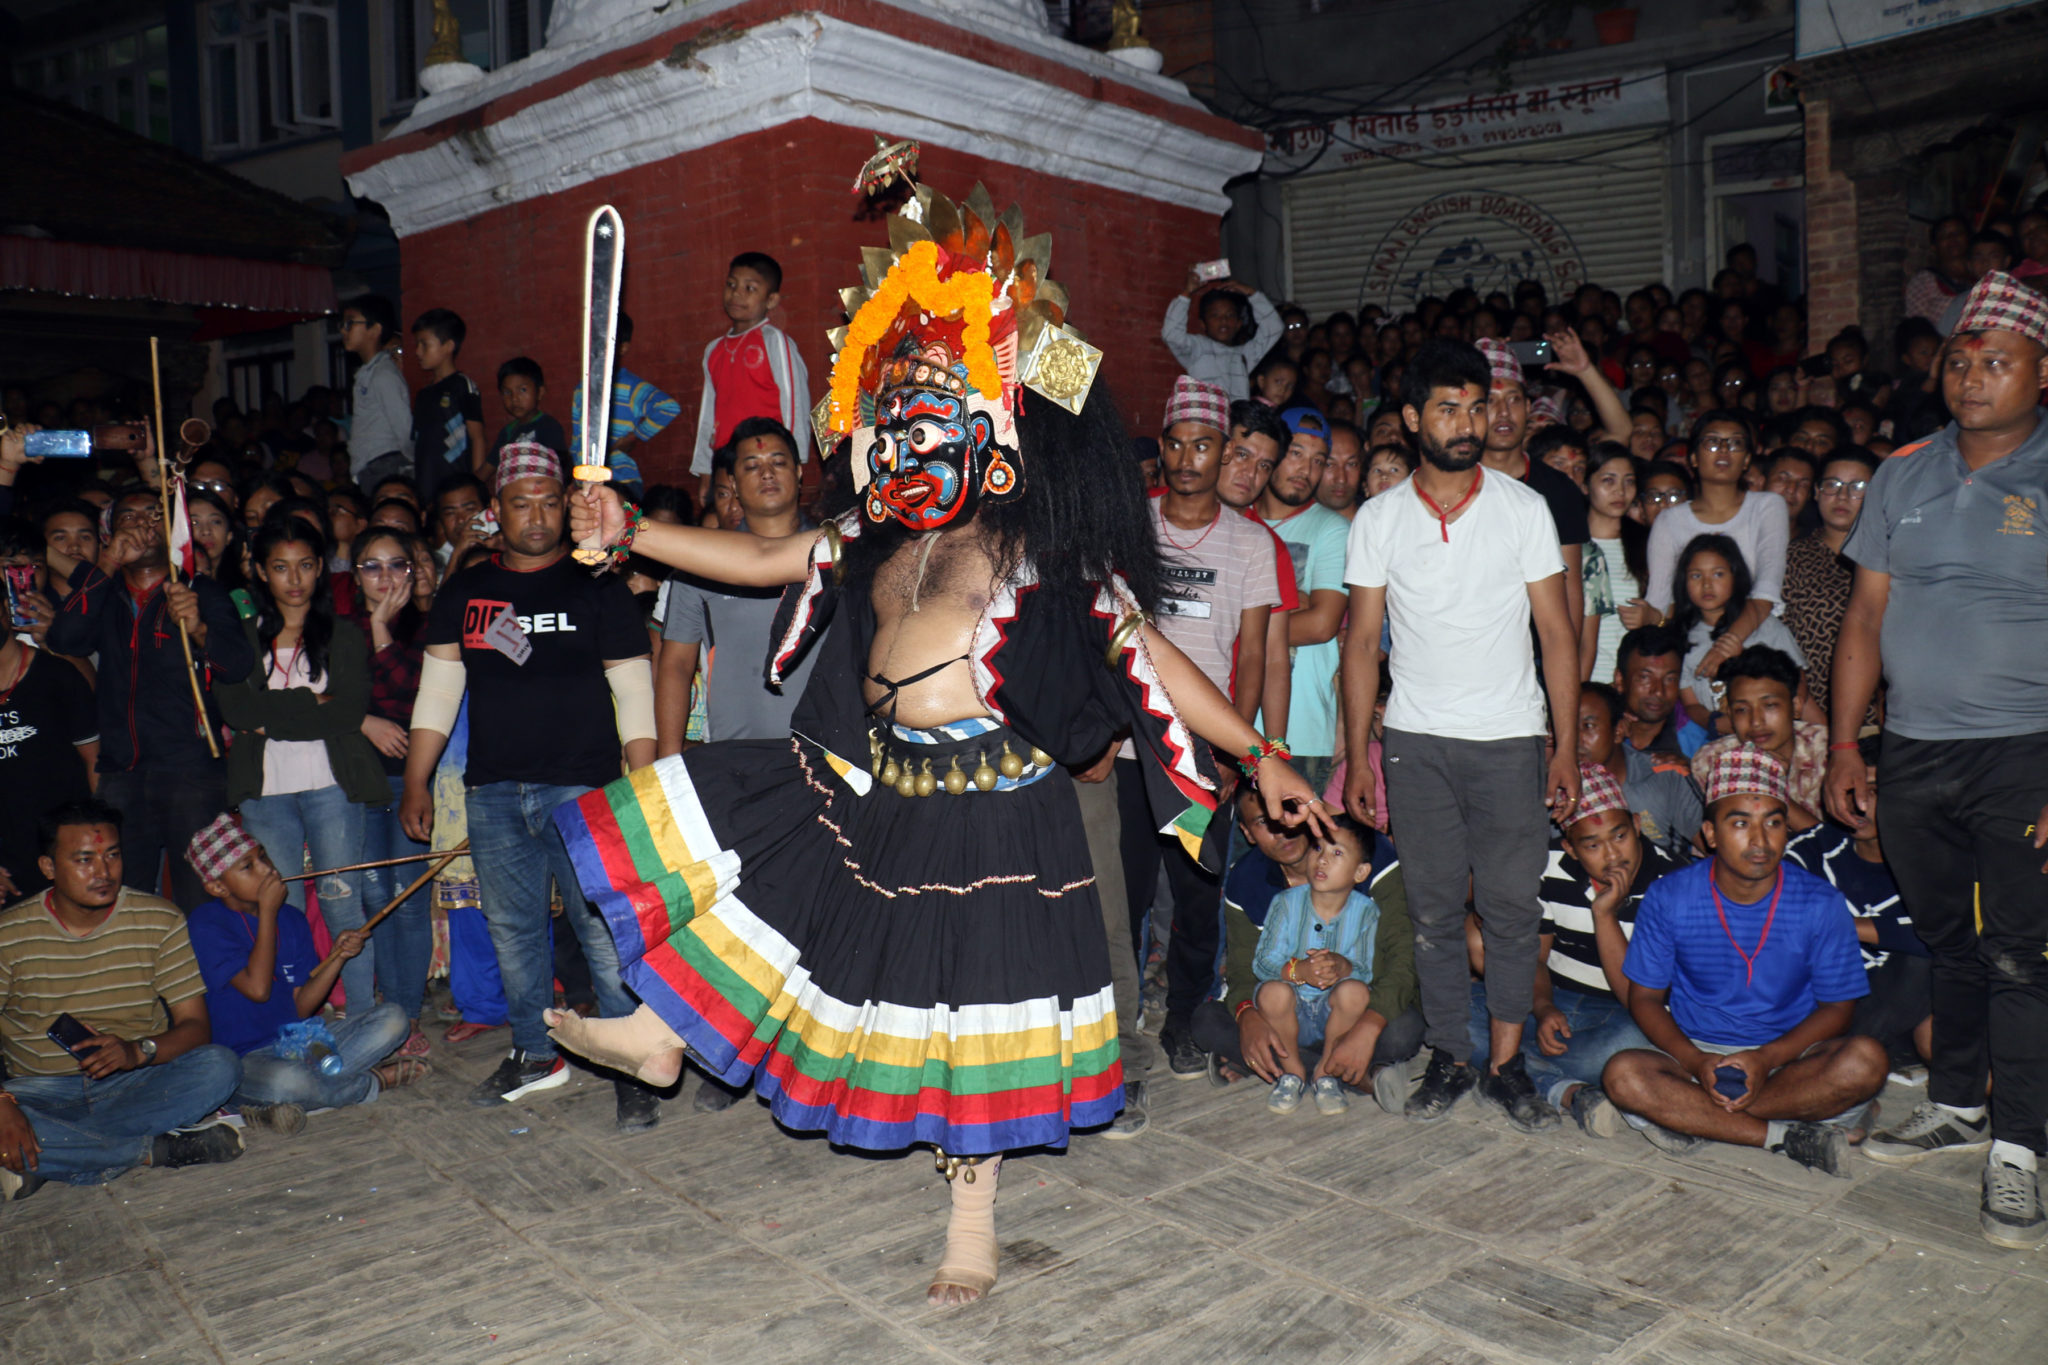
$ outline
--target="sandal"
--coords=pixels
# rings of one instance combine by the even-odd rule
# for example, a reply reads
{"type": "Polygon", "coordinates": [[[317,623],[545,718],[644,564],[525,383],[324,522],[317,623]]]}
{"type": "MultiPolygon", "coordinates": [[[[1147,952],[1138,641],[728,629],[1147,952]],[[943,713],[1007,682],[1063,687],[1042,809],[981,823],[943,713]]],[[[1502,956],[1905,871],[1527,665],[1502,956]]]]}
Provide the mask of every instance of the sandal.
{"type": "Polygon", "coordinates": [[[430,1043],[416,1023],[406,1040],[400,1047],[397,1056],[423,1058],[429,1054],[431,1049],[430,1043]]]}
{"type": "Polygon", "coordinates": [[[371,1074],[376,1077],[382,1089],[393,1089],[410,1085],[432,1074],[432,1064],[420,1058],[396,1055],[391,1059],[371,1067],[371,1074]]]}
{"type": "Polygon", "coordinates": [[[452,1044],[464,1042],[505,1026],[470,1022],[465,1020],[451,1025],[443,1034],[444,1042],[452,1044]]]}

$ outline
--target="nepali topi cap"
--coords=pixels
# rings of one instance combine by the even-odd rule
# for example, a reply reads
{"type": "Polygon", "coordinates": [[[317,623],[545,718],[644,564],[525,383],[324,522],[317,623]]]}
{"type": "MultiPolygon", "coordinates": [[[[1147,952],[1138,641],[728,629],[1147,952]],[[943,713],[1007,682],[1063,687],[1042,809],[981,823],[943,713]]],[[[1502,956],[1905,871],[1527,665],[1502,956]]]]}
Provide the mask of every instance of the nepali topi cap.
{"type": "Polygon", "coordinates": [[[2006,272],[1992,271],[1983,276],[1967,295],[1955,328],[1955,334],[1997,330],[2017,333],[2043,346],[2048,346],[2048,299],[2006,272]]]}
{"type": "Polygon", "coordinates": [[[1220,387],[1183,375],[1176,378],[1162,424],[1162,431],[1182,421],[1196,422],[1227,433],[1229,400],[1226,392],[1220,387]]]}
{"type": "Polygon", "coordinates": [[[1628,812],[1630,808],[1626,800],[1621,786],[1604,765],[1583,761],[1580,765],[1581,796],[1572,814],[1571,824],[1610,811],[1628,812]]]}
{"type": "Polygon", "coordinates": [[[543,478],[561,482],[563,477],[559,458],[551,448],[531,440],[516,440],[503,447],[500,453],[495,492],[501,492],[514,481],[525,478],[543,478]]]}
{"type": "Polygon", "coordinates": [[[260,845],[230,814],[223,813],[193,835],[185,851],[184,857],[203,881],[215,881],[260,845]]]}
{"type": "Polygon", "coordinates": [[[1773,755],[1746,743],[1727,749],[1714,758],[1707,777],[1705,799],[1708,806],[1728,797],[1742,795],[1760,795],[1788,802],[1785,766],[1773,755]]]}
{"type": "Polygon", "coordinates": [[[1475,344],[1489,362],[1492,384],[1525,385],[1525,378],[1522,366],[1507,342],[1491,338],[1479,338],[1475,344]]]}

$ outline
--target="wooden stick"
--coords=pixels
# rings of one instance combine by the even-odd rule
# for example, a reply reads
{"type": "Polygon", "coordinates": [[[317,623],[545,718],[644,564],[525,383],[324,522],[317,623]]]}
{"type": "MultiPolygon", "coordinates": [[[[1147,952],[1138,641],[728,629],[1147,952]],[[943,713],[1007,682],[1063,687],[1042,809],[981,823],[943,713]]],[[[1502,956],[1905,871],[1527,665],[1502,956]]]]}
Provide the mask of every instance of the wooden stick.
{"type": "MultiPolygon", "coordinates": [[[[360,932],[368,934],[415,892],[457,857],[467,854],[469,850],[469,842],[466,837],[461,843],[438,855],[435,864],[423,873],[360,927],[360,932]]],[[[324,967],[329,962],[335,960],[336,954],[331,951],[320,965],[324,967]]]]}
{"type": "Polygon", "coordinates": [[[281,879],[287,882],[315,879],[319,877],[380,868],[433,859],[439,856],[438,852],[428,851],[423,853],[382,860],[364,862],[286,876],[281,879]]]}
{"type": "MultiPolygon", "coordinates": [[[[158,337],[151,336],[150,347],[155,423],[156,453],[159,469],[159,487],[169,583],[178,583],[178,567],[175,557],[168,553],[172,529],[171,481],[174,467],[166,444],[161,391],[158,337]]],[[[211,756],[217,760],[222,755],[207,715],[188,630],[180,620],[178,628],[199,729],[206,740],[211,756]]]]}

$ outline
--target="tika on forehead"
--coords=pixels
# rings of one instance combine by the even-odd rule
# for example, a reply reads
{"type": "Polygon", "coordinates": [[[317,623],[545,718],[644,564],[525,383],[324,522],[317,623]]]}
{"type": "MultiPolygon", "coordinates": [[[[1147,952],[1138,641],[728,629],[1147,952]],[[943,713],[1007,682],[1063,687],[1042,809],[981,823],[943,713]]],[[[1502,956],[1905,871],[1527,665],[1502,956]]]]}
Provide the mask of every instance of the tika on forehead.
{"type": "Polygon", "coordinates": [[[921,184],[889,223],[890,246],[864,251],[863,283],[840,294],[850,322],[828,334],[835,353],[829,389],[811,415],[822,448],[851,435],[853,476],[867,519],[878,524],[892,519],[914,530],[935,531],[970,520],[977,502],[1015,497],[1025,484],[1015,422],[1024,387],[1078,414],[1092,385],[1102,354],[1066,325],[1068,296],[1049,276],[1050,234],[1027,235],[1017,206],[997,215],[987,190],[979,184],[961,204],[921,184]]]}

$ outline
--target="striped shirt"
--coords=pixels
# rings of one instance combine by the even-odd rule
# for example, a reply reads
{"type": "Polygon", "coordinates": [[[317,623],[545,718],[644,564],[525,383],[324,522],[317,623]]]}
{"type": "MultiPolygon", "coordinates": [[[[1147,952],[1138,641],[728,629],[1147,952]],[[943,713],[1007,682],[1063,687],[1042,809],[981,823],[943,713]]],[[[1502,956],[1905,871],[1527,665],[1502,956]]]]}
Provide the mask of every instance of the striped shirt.
{"type": "Polygon", "coordinates": [[[61,925],[47,906],[47,893],[17,903],[0,912],[0,1052],[13,1076],[76,1075],[77,1060],[47,1037],[47,1031],[64,1012],[104,1034],[130,1040],[161,1033],[170,1027],[166,1007],[204,996],[204,984],[188,938],[185,917],[171,902],[124,887],[112,911],[94,931],[79,938],[61,925]]]}
{"type": "MultiPolygon", "coordinates": [[[[1590,996],[1614,997],[1599,957],[1592,905],[1595,893],[1585,868],[1567,850],[1553,845],[1539,894],[1544,912],[1540,932],[1553,938],[1546,964],[1554,983],[1590,996]]],[[[1678,865],[1646,840],[1642,844],[1642,862],[1631,888],[1615,911],[1625,939],[1632,935],[1636,913],[1642,896],[1652,882],[1678,865]]]]}

